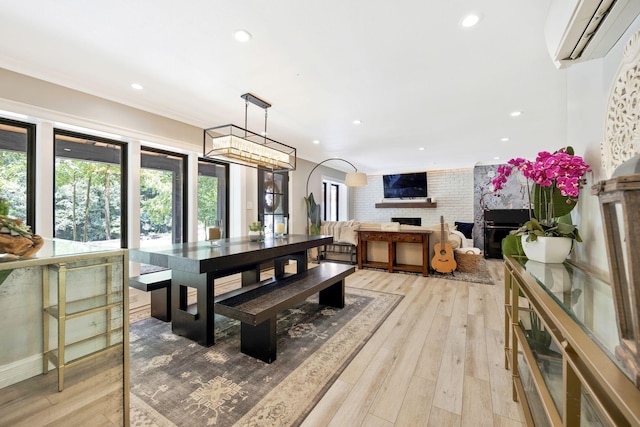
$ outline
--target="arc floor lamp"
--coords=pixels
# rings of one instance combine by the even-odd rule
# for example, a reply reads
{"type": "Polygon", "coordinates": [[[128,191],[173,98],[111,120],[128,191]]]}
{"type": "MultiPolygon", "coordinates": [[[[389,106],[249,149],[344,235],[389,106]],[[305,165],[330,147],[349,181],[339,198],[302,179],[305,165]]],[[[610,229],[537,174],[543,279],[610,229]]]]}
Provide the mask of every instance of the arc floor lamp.
{"type": "Polygon", "coordinates": [[[345,162],[354,168],[354,172],[347,173],[345,179],[345,185],[349,187],[359,187],[367,185],[367,178],[365,173],[358,172],[356,167],[347,160],[339,158],[329,158],[317,164],[308,175],[306,183],[305,200],[307,208],[308,228],[310,234],[319,234],[321,221],[320,208],[318,204],[316,204],[312,194],[309,193],[309,181],[312,174],[318,167],[327,162],[333,160],[345,162]]]}
{"type": "Polygon", "coordinates": [[[350,162],[344,159],[340,158],[329,158],[319,163],[312,169],[307,178],[306,185],[306,189],[305,194],[309,197],[309,189],[308,189],[310,177],[317,168],[326,162],[334,160],[338,161],[342,161],[348,164],[354,168],[354,172],[350,172],[346,173],[345,181],[345,185],[349,187],[359,187],[367,185],[367,178],[366,173],[358,172],[356,167],[350,162]]]}

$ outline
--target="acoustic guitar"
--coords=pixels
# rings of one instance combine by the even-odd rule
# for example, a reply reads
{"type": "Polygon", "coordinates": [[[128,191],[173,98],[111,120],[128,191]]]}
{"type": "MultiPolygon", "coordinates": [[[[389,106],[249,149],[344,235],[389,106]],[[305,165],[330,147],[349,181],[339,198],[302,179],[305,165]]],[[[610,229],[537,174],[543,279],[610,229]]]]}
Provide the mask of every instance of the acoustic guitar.
{"type": "Polygon", "coordinates": [[[431,262],[432,268],[441,273],[451,273],[457,268],[457,264],[453,256],[453,251],[451,246],[448,242],[448,238],[445,240],[444,219],[441,215],[441,237],[440,242],[435,244],[434,249],[435,254],[431,262]]]}

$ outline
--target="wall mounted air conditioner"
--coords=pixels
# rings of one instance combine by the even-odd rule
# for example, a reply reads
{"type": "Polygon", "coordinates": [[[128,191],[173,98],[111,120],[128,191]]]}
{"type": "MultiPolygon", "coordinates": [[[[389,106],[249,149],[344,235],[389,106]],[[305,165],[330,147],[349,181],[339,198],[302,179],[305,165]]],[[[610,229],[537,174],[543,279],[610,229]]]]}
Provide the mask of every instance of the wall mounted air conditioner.
{"type": "Polygon", "coordinates": [[[563,68],[574,63],[605,56],[640,13],[640,0],[552,0],[545,24],[545,36],[549,52],[557,68],[563,68]]]}

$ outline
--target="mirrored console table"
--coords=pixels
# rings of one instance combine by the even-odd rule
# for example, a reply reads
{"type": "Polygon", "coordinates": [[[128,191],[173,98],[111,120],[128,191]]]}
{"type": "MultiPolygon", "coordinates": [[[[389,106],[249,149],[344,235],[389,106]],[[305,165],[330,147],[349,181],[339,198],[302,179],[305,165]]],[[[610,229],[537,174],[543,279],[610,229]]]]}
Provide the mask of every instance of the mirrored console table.
{"type": "Polygon", "coordinates": [[[513,399],[522,403],[527,425],[546,426],[598,426],[603,425],[640,426],[640,391],[632,382],[631,375],[615,357],[618,337],[614,305],[609,284],[573,264],[543,264],[520,257],[505,256],[505,367],[512,370],[513,384],[513,399]]]}
{"type": "Polygon", "coordinates": [[[43,247],[31,257],[19,258],[0,253],[0,355],[0,424],[12,425],[18,420],[27,425],[32,418],[43,424],[77,425],[87,411],[108,418],[116,425],[129,425],[128,306],[128,251],[124,249],[109,249],[100,246],[46,238],[43,247]],[[44,404],[50,401],[56,411],[44,404]],[[15,409],[16,401],[20,401],[20,410],[15,409]]]}

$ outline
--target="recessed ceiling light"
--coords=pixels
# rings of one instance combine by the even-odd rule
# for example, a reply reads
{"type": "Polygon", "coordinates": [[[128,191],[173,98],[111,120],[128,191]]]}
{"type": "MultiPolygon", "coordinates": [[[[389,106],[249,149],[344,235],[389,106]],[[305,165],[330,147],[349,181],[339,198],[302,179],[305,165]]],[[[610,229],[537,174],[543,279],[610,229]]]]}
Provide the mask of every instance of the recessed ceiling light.
{"type": "Polygon", "coordinates": [[[234,36],[237,41],[242,42],[248,42],[252,38],[251,34],[247,31],[242,29],[239,29],[234,32],[234,36]]]}
{"type": "Polygon", "coordinates": [[[423,147],[419,147],[418,149],[419,151],[423,151],[426,149],[423,147]]]}
{"type": "Polygon", "coordinates": [[[497,160],[501,159],[500,158],[499,156],[496,156],[492,159],[497,160]]]}
{"type": "Polygon", "coordinates": [[[361,120],[353,120],[352,124],[353,123],[355,125],[360,125],[362,123],[361,120]]]}
{"type": "Polygon", "coordinates": [[[505,142],[509,141],[509,138],[508,137],[503,137],[505,138],[501,138],[502,143],[503,142],[505,142]]]}
{"type": "Polygon", "coordinates": [[[480,16],[479,15],[474,13],[475,14],[470,14],[465,16],[460,22],[460,25],[465,28],[469,28],[474,26],[477,25],[480,20],[480,16]]]}
{"type": "Polygon", "coordinates": [[[137,83],[132,83],[131,86],[133,89],[140,90],[144,89],[143,88],[143,86],[141,84],[137,83]]]}
{"type": "Polygon", "coordinates": [[[319,140],[315,140],[314,139],[313,144],[317,144],[316,145],[320,143],[320,141],[319,140]]]}
{"type": "Polygon", "coordinates": [[[523,114],[522,113],[521,111],[514,111],[510,113],[510,116],[513,117],[517,117],[523,114]]]}

